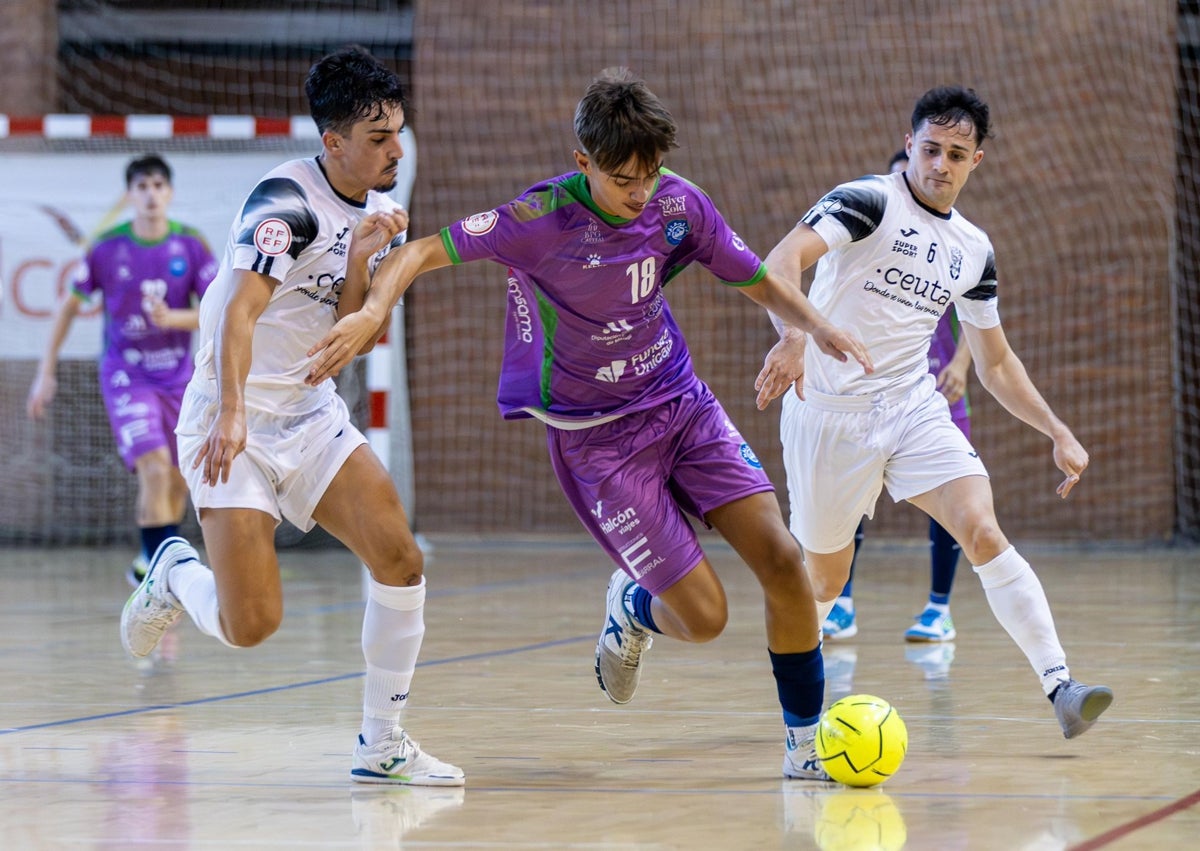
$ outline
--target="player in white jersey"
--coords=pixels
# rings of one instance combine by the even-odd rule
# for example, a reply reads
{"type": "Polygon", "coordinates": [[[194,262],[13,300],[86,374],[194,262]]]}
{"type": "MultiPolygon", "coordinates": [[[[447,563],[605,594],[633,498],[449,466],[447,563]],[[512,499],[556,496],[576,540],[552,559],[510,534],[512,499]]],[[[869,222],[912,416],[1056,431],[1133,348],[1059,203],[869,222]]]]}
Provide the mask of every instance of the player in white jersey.
{"type": "Polygon", "coordinates": [[[767,256],[768,268],[797,281],[807,267],[817,264],[809,299],[836,326],[856,328],[873,355],[875,370],[871,375],[804,350],[804,335],[776,320],[781,336],[758,378],[760,409],[777,395],[784,394],[781,430],[792,511],[791,529],[802,544],[818,604],[818,621],[824,621],[848,575],[855,529],[863,514],[870,516],[884,484],[895,500],[909,500],[952,533],[980,577],[993,613],[1025,654],[1039,677],[1067,739],[1085,732],[1112,701],[1112,690],[1072,680],[1042,586],[1030,566],[1003,535],[995,516],[988,474],[970,443],[952,421],[945,397],[936,391],[926,356],[937,321],[953,302],[982,385],[1015,416],[1052,439],[1054,464],[1067,476],[1056,491],[1065,499],[1089,463],[1087,452],[1041,396],[1006,339],[999,319],[993,249],[985,233],[962,217],[953,206],[970,173],[981,163],[990,112],[973,90],[939,86],[918,99],[905,145],[911,161],[904,173],[860,178],[831,190],[767,256]]]}
{"type": "Polygon", "coordinates": [[[169,626],[186,610],[201,631],[234,648],[258,645],[277,630],[284,610],[274,531],[283,516],[304,531],[319,523],[360,557],[371,573],[362,637],[366,668],[362,726],[353,758],[352,779],[365,783],[461,786],[464,772],[421,751],[400,725],[424,632],[423,562],[392,479],[356,428],[331,379],[315,385],[304,383],[311,363],[305,352],[332,328],[338,317],[361,308],[371,273],[389,249],[402,243],[408,216],[383,193],[395,185],[404,117],[404,89],[397,75],[360,48],[345,48],[318,61],[309,72],[305,88],[324,148],[316,159],[291,161],[268,173],[251,192],[233,226],[221,269],[201,305],[200,346],[177,429],[181,465],[199,516],[211,569],[185,539],[175,537],[160,546],[141,585],[128,600],[122,617],[121,638],[126,650],[138,658],[150,652],[169,626]]]}

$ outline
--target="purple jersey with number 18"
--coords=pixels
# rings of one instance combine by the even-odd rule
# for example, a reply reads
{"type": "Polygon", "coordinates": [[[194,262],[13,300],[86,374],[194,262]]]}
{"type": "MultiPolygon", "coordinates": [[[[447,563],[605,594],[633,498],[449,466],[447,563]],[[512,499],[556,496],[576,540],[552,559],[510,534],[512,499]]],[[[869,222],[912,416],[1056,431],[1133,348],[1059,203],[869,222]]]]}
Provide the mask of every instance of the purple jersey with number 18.
{"type": "Polygon", "coordinates": [[[508,316],[498,398],[502,415],[508,420],[532,416],[563,429],[585,428],[659,405],[698,384],[684,339],[663,296],[663,287],[691,262],[699,262],[721,281],[738,287],[756,283],[767,273],[762,262],[730,228],[705,192],[665,168],[643,213],[633,220],[612,216],[596,207],[582,173],[567,174],[538,183],[507,204],[469,217],[442,230],[442,240],[454,264],[488,258],[508,267],[508,316]]]}

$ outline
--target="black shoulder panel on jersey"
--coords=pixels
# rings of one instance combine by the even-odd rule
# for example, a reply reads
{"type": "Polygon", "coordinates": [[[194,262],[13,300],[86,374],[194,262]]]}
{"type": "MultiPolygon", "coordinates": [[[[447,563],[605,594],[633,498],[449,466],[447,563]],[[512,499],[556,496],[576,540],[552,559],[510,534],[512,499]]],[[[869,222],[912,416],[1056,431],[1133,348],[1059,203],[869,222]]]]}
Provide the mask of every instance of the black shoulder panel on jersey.
{"type": "Polygon", "coordinates": [[[975,300],[988,300],[996,297],[997,291],[997,275],[995,267],[994,253],[990,248],[987,257],[980,281],[977,285],[963,294],[964,298],[975,300]]]}
{"type": "Polygon", "coordinates": [[[882,220],[886,205],[887,196],[874,177],[866,177],[838,187],[827,194],[803,216],[802,221],[811,226],[826,216],[832,216],[848,230],[853,241],[861,240],[875,231],[882,220]]]}
{"type": "Polygon", "coordinates": [[[242,228],[237,237],[237,244],[255,246],[255,231],[264,220],[275,218],[285,221],[291,231],[292,239],[287,253],[295,260],[301,251],[316,239],[318,228],[318,221],[311,209],[305,191],[296,181],[286,178],[269,178],[259,183],[247,199],[242,209],[241,220],[242,228]]]}

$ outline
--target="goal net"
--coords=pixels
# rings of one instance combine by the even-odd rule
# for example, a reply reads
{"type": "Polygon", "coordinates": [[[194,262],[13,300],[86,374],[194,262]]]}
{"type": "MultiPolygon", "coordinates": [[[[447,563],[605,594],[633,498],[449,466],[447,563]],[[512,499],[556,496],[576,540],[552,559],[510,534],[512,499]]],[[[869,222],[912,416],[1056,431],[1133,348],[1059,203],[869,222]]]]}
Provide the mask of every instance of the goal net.
{"type": "MultiPolygon", "coordinates": [[[[99,115],[138,114],[291,116],[306,112],[300,82],[314,58],[347,42],[362,43],[413,81],[410,124],[420,132],[423,159],[413,194],[413,237],[506,201],[537,180],[572,169],[571,113],[586,84],[605,66],[628,65],[662,97],[679,122],[681,147],[667,164],[707,190],[750,247],[763,256],[827,188],[881,169],[903,141],[913,101],[930,86],[956,82],[976,88],[991,105],[995,135],[958,204],[961,212],[988,232],[996,249],[1005,332],[1036,383],[1091,453],[1091,468],[1068,502],[1058,500],[1050,441],[1006,413],[971,377],[973,438],[992,475],[999,517],[1009,536],[1064,541],[1160,540],[1200,536],[1200,200],[1200,29],[1195,2],[1104,0],[947,4],[861,0],[696,0],[616,0],[599,13],[593,3],[440,3],[393,0],[195,0],[181,5],[134,0],[59,0],[50,65],[54,101],[39,111],[99,115]]],[[[486,263],[428,274],[409,291],[399,366],[408,368],[412,424],[392,418],[391,439],[412,441],[411,508],[422,531],[579,534],[546,460],[541,426],[500,421],[493,400],[504,325],[504,271],[486,263]]],[[[667,293],[701,376],[713,387],[777,484],[786,511],[776,406],[764,414],[754,410],[752,383],[773,335],[762,311],[694,267],[672,282],[667,293]]],[[[118,465],[103,421],[84,428],[84,416],[103,417],[92,383],[83,373],[75,380],[80,421],[57,414],[76,454],[57,462],[64,471],[118,465]]],[[[119,502],[97,484],[86,504],[69,502],[84,487],[68,483],[39,509],[39,532],[89,525],[119,502]]],[[[46,441],[20,414],[30,363],[4,359],[5,440],[46,441]]],[[[882,497],[871,535],[923,538],[926,520],[882,497]]],[[[90,171],[88,184],[117,187],[122,150],[90,171]]],[[[12,239],[0,233],[0,270],[6,277],[5,329],[11,318],[12,239]]],[[[5,474],[40,475],[40,454],[7,453],[5,474]]],[[[36,508],[11,492],[0,498],[0,527],[36,508]]],[[[71,248],[63,244],[38,272],[50,288],[71,248]]],[[[240,159],[210,136],[194,142],[217,158],[240,159]]],[[[123,470],[102,469],[94,481],[132,486],[123,470]]],[[[207,236],[219,245],[239,197],[207,236]]],[[[27,216],[49,232],[56,225],[34,210],[27,216]]],[[[95,138],[68,143],[100,154],[95,138]]],[[[126,508],[112,527],[127,528],[126,508]]]]}

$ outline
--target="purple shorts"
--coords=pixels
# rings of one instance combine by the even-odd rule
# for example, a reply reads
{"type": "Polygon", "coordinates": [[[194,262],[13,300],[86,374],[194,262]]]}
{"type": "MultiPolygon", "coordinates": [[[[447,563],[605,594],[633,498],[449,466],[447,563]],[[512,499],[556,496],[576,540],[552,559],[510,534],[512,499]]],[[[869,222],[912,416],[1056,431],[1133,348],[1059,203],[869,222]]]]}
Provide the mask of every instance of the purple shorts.
{"type": "Polygon", "coordinates": [[[548,429],[548,446],[552,464],[563,491],[579,519],[616,564],[645,589],[656,595],[689,573],[704,558],[697,536],[685,512],[703,521],[709,511],[750,495],[774,489],[756,457],[706,385],[700,383],[692,390],[652,409],[633,413],[606,424],[578,430],[548,429]]]}
{"type": "Polygon", "coordinates": [[[952,419],[954,423],[969,441],[970,437],[970,420],[966,397],[965,396],[949,406],[952,419]]]}
{"type": "Polygon", "coordinates": [[[186,383],[182,384],[161,385],[145,381],[131,382],[126,372],[117,371],[102,380],[101,391],[118,451],[127,468],[133,472],[138,457],[164,446],[168,448],[173,464],[178,465],[178,451],[174,432],[186,383]]]}

